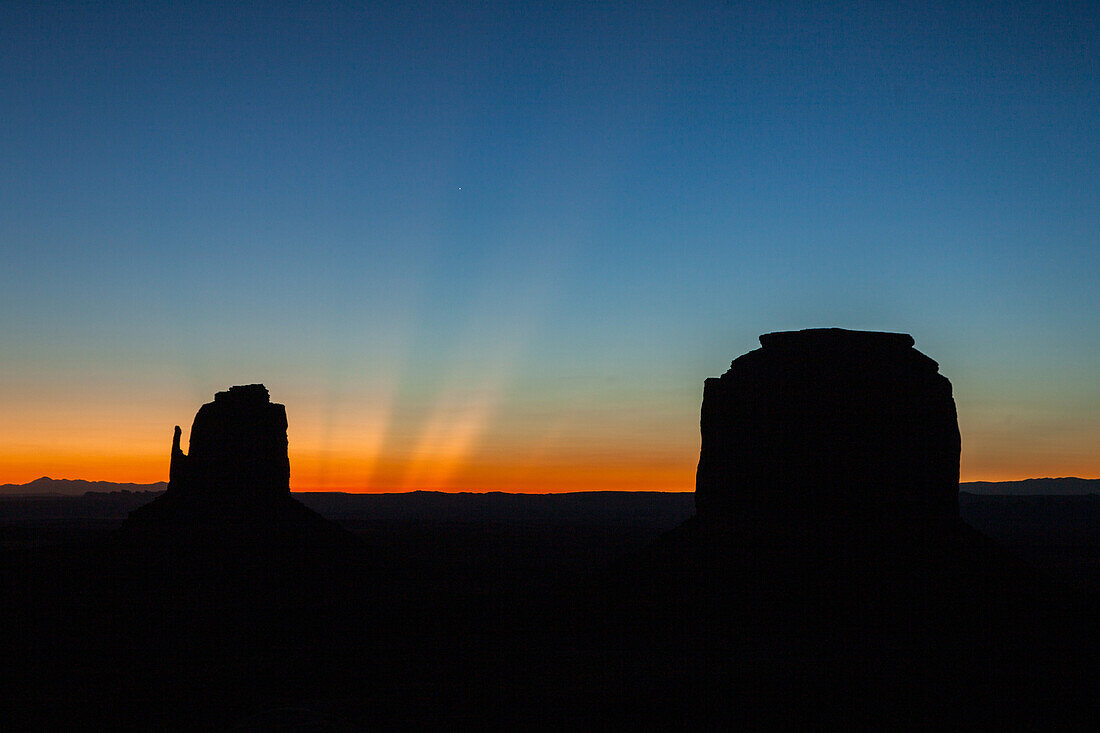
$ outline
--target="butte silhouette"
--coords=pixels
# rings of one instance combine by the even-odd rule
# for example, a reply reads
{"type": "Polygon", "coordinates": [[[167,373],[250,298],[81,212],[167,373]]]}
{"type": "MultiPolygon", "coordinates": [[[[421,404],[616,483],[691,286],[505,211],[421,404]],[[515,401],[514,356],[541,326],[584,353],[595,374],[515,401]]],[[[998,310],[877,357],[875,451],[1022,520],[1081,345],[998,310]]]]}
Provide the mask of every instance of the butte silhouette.
{"type": "Polygon", "coordinates": [[[223,546],[309,549],[319,545],[351,545],[359,540],[290,497],[286,407],[270,401],[268,390],[261,383],[231,387],[200,408],[191,428],[189,451],[185,455],[180,447],[181,429],[175,426],[167,491],[151,503],[131,512],[120,531],[123,537],[183,545],[210,543],[223,546]]]}
{"type": "Polygon", "coordinates": [[[622,678],[615,681],[626,718],[756,722],[764,724],[820,723],[925,725],[1010,719],[1026,704],[1032,712],[1043,709],[1070,640],[1055,641],[1057,596],[1034,571],[958,518],[960,435],[950,383],[908,335],[828,329],[763,334],[760,348],[736,358],[723,376],[705,380],[701,417],[701,449],[695,489],[697,515],[643,551],[616,564],[607,576],[604,632],[622,678]]]}
{"type": "Polygon", "coordinates": [[[696,484],[696,507],[701,518],[727,518],[742,522],[765,520],[821,524],[874,516],[879,522],[905,518],[945,518],[958,516],[959,465],[961,442],[950,382],[938,372],[937,363],[913,348],[914,338],[904,334],[817,329],[761,335],[762,348],[738,357],[722,377],[705,380],[701,419],[702,444],[696,484]]]}

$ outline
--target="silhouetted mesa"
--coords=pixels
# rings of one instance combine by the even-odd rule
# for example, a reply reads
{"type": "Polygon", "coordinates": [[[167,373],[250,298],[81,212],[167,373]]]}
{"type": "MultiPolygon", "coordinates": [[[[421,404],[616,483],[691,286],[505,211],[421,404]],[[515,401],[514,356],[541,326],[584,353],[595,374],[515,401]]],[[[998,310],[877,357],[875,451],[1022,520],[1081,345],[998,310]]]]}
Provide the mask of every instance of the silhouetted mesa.
{"type": "Polygon", "coordinates": [[[706,379],[701,415],[702,446],[697,475],[696,506],[700,518],[770,519],[819,521],[837,516],[957,517],[960,437],[950,382],[938,372],[938,363],[913,348],[914,340],[908,334],[853,331],[831,328],[765,334],[760,337],[762,347],[736,358],[722,377],[706,379]]]}
{"type": "Polygon", "coordinates": [[[695,495],[697,515],[641,551],[615,564],[605,577],[606,608],[599,609],[618,697],[629,715],[642,724],[665,714],[671,720],[748,721],[748,727],[914,727],[927,728],[1006,727],[1020,719],[1055,721],[1063,708],[1051,701],[1089,694],[1093,672],[1066,674],[1065,670],[1092,669],[1091,611],[958,517],[959,428],[949,382],[905,334],[816,329],[763,335],[760,348],[735,359],[725,376],[706,380],[701,415],[702,444],[695,495]]]}
{"type": "Polygon", "coordinates": [[[176,425],[172,444],[169,483],[164,495],[131,513],[122,530],[123,535],[154,541],[165,539],[186,544],[195,541],[229,542],[236,544],[299,544],[322,538],[341,543],[354,537],[290,497],[286,407],[270,401],[267,389],[261,384],[251,384],[216,393],[214,401],[201,406],[191,428],[189,450],[185,455],[180,447],[181,429],[176,425]]]}

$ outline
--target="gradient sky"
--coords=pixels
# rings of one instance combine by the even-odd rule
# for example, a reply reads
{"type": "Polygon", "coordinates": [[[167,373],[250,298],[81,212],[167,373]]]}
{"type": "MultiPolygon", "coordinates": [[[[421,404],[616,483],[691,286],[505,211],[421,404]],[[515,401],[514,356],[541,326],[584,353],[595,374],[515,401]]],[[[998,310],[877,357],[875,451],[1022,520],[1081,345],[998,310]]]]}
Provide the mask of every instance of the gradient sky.
{"type": "Polygon", "coordinates": [[[55,477],[147,482],[166,479],[173,425],[188,428],[198,407],[231,384],[263,382],[288,410],[293,489],[472,490],[693,489],[702,384],[769,331],[825,326],[910,332],[954,384],[963,438],[963,480],[1100,474],[1100,16],[1094,3],[856,3],[802,2],[436,3],[2,3],[0,16],[0,483],[55,477]]]}

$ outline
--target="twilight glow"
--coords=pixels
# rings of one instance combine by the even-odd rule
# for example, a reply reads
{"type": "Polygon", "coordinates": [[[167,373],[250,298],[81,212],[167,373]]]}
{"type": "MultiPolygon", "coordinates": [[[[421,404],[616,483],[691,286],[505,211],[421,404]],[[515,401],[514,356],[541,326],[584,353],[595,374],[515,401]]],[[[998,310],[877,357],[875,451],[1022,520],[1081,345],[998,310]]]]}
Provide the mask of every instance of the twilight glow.
{"type": "Polygon", "coordinates": [[[1053,475],[1100,476],[1100,18],[1090,3],[954,3],[936,10],[890,3],[569,3],[165,4],[12,2],[0,7],[0,254],[0,484],[43,476],[138,482],[165,480],[173,425],[189,426],[199,406],[230,385],[263,382],[288,411],[293,490],[401,491],[414,489],[536,491],[693,488],[702,384],[769,331],[825,326],[908,332],[953,383],[963,437],[962,480],[1001,480],[1053,475]]]}

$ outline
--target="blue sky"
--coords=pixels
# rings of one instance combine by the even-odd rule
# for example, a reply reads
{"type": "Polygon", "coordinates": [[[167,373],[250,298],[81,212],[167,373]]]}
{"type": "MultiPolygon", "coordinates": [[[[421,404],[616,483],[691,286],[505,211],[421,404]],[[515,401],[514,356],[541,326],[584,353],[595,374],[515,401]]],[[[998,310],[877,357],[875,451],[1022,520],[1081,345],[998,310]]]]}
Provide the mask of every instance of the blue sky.
{"type": "Polygon", "coordinates": [[[702,378],[718,374],[762,332],[820,326],[907,331],[955,384],[964,436],[963,477],[998,478],[1061,472],[1100,475],[1100,336],[1100,14],[1087,3],[435,3],[260,3],[7,3],[0,11],[0,370],[0,433],[23,441],[0,466],[0,481],[49,473],[63,437],[30,413],[46,410],[61,424],[87,425],[84,452],[126,463],[128,446],[155,444],[163,423],[188,423],[197,405],[232,382],[262,381],[302,419],[300,465],[314,466],[330,442],[350,454],[359,435],[398,464],[442,436],[472,455],[519,460],[525,430],[559,442],[556,461],[623,460],[664,450],[690,490],[702,378]],[[131,405],[144,421],[101,409],[116,402],[131,405]],[[456,403],[479,417],[447,423],[456,403]]]}

